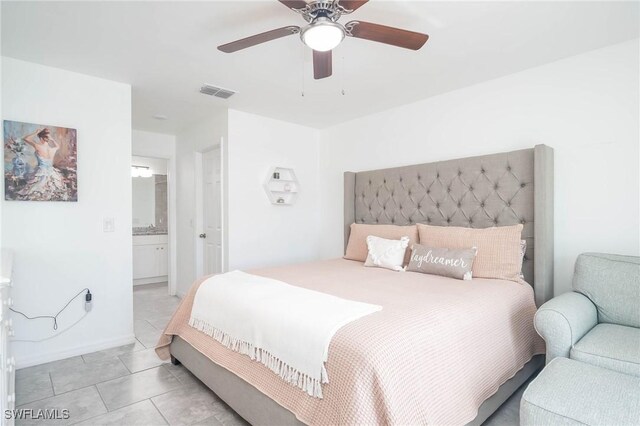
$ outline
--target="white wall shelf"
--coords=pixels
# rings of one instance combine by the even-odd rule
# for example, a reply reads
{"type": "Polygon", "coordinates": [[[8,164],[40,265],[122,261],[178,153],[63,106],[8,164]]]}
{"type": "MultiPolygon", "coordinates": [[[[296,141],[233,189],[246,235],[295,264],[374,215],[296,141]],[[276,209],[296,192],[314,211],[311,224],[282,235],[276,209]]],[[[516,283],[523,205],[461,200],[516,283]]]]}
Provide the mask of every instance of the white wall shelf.
{"type": "Polygon", "coordinates": [[[277,205],[290,205],[294,204],[297,198],[299,190],[299,183],[296,177],[294,170],[290,168],[280,167],[273,167],[270,172],[264,185],[265,191],[271,203],[277,205]]]}

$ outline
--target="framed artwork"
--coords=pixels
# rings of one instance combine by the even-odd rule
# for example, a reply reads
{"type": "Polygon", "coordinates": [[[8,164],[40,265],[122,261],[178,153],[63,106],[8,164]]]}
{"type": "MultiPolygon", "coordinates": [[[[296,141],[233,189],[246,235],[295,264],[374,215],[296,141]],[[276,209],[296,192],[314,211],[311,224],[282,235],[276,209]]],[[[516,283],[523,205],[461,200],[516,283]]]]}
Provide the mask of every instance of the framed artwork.
{"type": "Polygon", "coordinates": [[[5,199],[21,201],[77,201],[77,133],[75,129],[4,120],[4,155],[5,199]]]}

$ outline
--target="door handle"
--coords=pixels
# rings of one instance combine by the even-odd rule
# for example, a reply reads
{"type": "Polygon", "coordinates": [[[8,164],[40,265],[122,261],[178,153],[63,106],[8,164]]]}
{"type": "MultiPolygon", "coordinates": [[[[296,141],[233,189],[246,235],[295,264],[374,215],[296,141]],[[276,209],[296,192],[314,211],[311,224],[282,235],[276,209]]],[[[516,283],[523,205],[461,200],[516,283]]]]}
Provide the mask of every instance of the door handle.
{"type": "Polygon", "coordinates": [[[201,233],[200,235],[199,233],[199,238],[203,238],[203,239],[207,237],[206,233],[201,233]]]}

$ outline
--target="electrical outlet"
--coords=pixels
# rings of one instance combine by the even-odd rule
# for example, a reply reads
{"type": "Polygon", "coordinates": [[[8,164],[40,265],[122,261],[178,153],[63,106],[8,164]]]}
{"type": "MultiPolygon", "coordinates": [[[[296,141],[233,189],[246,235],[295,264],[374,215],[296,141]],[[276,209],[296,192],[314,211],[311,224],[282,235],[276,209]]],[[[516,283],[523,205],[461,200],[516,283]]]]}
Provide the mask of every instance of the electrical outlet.
{"type": "Polygon", "coordinates": [[[115,232],[115,219],[112,217],[104,217],[103,220],[103,232],[106,233],[111,232],[115,232]]]}

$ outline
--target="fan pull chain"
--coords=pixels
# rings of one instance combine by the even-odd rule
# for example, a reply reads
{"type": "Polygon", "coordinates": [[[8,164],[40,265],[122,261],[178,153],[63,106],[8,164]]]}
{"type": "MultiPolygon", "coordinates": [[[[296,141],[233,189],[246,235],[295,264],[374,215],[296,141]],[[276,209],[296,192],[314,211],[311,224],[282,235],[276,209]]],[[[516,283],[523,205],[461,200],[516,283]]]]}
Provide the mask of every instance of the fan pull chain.
{"type": "Polygon", "coordinates": [[[343,54],[341,57],[340,66],[341,70],[340,71],[340,77],[341,95],[344,96],[346,95],[344,82],[345,68],[345,58],[343,54]]]}
{"type": "Polygon", "coordinates": [[[304,65],[306,47],[302,44],[301,45],[301,54],[302,52],[301,59],[301,97],[305,98],[305,80],[304,75],[305,67],[304,65]]]}

